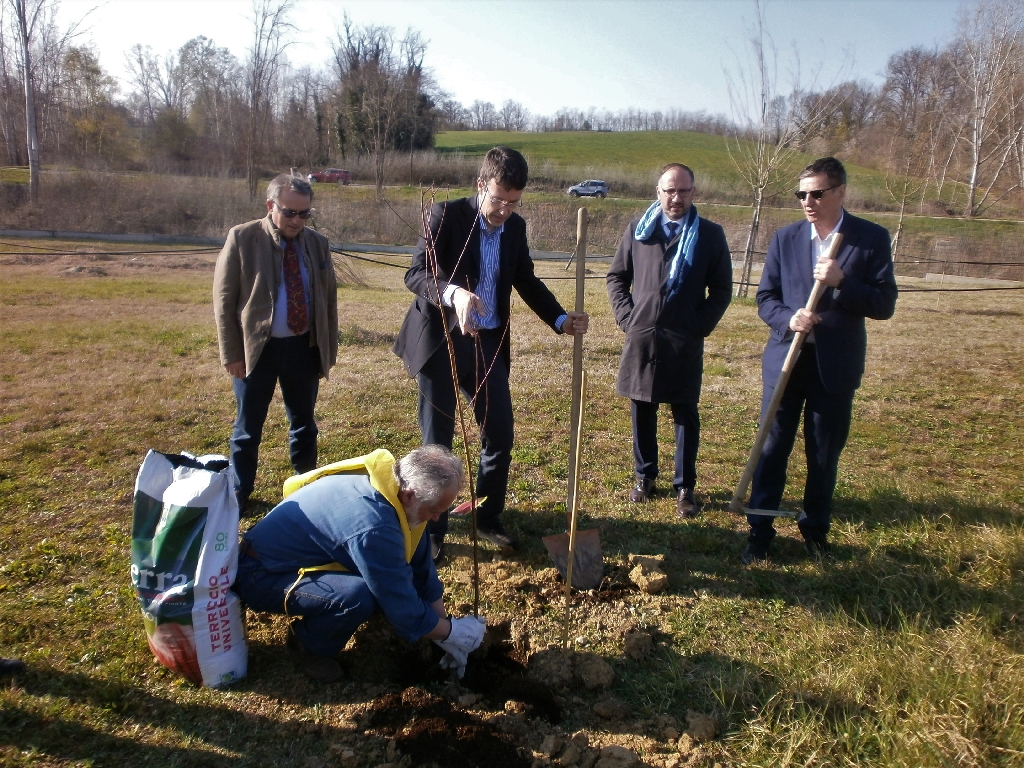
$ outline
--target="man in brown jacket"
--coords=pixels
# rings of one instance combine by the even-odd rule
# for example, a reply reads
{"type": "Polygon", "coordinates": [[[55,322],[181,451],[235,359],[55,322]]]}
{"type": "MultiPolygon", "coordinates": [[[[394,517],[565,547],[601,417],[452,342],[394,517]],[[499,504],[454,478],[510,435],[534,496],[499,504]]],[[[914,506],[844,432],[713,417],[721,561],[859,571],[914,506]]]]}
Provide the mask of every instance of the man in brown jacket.
{"type": "Polygon", "coordinates": [[[336,361],[338,341],[337,293],[335,274],[327,238],[305,227],[313,196],[311,185],[300,176],[278,175],[267,187],[267,216],[232,228],[216,263],[213,294],[221,360],[232,379],[238,407],[231,440],[230,453],[236,497],[243,511],[253,489],[263,425],[278,380],[289,421],[290,459],[297,474],[316,468],[318,431],[313,414],[321,376],[325,378],[336,361]]]}
{"type": "Polygon", "coordinates": [[[629,494],[633,502],[645,502],[652,496],[658,471],[657,414],[659,403],[670,404],[675,428],[675,460],[673,486],[680,517],[695,517],[700,510],[694,496],[700,423],[698,405],[702,381],[704,338],[710,334],[724,314],[731,298],[732,282],[731,256],[722,227],[698,216],[692,202],[695,191],[694,174],[686,165],[671,163],[663,167],[656,189],[657,197],[644,215],[628,225],[607,276],[607,289],[617,324],[626,334],[617,383],[617,393],[631,399],[635,484],[629,494]]]}

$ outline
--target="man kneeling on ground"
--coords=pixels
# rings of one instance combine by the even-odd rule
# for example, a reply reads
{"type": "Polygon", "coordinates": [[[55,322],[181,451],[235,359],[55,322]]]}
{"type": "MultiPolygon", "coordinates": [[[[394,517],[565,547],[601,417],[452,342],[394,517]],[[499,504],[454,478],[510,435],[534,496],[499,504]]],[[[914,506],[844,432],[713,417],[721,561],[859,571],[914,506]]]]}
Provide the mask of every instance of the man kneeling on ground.
{"type": "Polygon", "coordinates": [[[344,674],[337,657],[359,626],[380,609],[401,636],[411,641],[429,637],[447,652],[441,665],[463,673],[467,656],[481,644],[486,626],[474,616],[448,619],[443,602],[443,588],[432,560],[425,526],[451,507],[464,483],[464,471],[460,459],[444,446],[428,445],[416,449],[397,462],[386,449],[290,478],[285,485],[285,499],[245,534],[242,542],[235,590],[251,610],[293,616],[287,648],[307,676],[323,682],[334,682],[344,674]]]}

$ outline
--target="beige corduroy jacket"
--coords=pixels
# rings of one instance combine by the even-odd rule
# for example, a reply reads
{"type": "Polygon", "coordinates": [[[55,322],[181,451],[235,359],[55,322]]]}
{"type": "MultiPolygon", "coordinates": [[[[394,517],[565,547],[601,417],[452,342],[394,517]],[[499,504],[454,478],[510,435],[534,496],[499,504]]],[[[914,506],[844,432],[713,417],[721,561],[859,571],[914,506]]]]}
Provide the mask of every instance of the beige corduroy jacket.
{"type": "MultiPolygon", "coordinates": [[[[251,373],[271,332],[274,303],[282,276],[283,251],[279,233],[268,215],[264,218],[233,227],[229,232],[216,264],[213,290],[214,310],[218,332],[221,362],[226,365],[244,359],[247,375],[251,373]]],[[[326,378],[331,367],[336,363],[338,343],[337,284],[328,241],[323,235],[304,227],[299,238],[309,277],[311,311],[310,344],[319,348],[321,363],[321,375],[326,378]]]]}

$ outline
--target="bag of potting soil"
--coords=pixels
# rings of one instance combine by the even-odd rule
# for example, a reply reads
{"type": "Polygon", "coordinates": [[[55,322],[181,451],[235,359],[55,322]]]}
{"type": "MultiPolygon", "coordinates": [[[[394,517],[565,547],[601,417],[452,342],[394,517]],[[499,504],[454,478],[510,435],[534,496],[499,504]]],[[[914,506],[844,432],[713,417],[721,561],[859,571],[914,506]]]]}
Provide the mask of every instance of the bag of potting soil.
{"type": "Polygon", "coordinates": [[[240,599],[230,589],[237,572],[239,513],[225,457],[163,454],[150,450],[141,467],[135,484],[131,556],[131,578],[139,600],[150,648],[160,663],[198,684],[213,686],[228,684],[246,676],[247,654],[240,599]]]}

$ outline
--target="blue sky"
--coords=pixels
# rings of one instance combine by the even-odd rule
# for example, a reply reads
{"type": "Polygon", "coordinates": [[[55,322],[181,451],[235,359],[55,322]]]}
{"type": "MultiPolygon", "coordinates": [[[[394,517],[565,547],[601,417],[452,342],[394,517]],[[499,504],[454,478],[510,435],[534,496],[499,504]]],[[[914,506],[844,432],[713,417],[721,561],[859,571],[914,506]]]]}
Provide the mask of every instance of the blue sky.
{"type": "MultiPolygon", "coordinates": [[[[755,14],[753,0],[386,0],[299,0],[292,18],[297,28],[288,56],[295,65],[325,65],[330,55],[330,41],[345,11],[356,23],[392,26],[400,33],[411,27],[429,41],[426,60],[440,86],[467,105],[478,98],[499,105],[508,98],[520,101],[534,113],[552,114],[561,107],[612,109],[676,109],[731,114],[724,69],[735,70],[755,14]]],[[[810,70],[821,65],[818,86],[828,86],[839,76],[879,82],[889,55],[912,46],[940,46],[954,34],[958,0],[765,0],[767,26],[779,51],[780,65],[791,61],[794,47],[799,50],[803,85],[811,85],[810,70]]],[[[62,0],[61,15],[64,20],[86,17],[80,42],[91,42],[107,72],[124,77],[124,53],[137,41],[159,53],[175,50],[193,36],[204,35],[243,58],[250,34],[250,0],[62,0]]],[[[784,67],[779,79],[789,78],[784,67]]]]}

